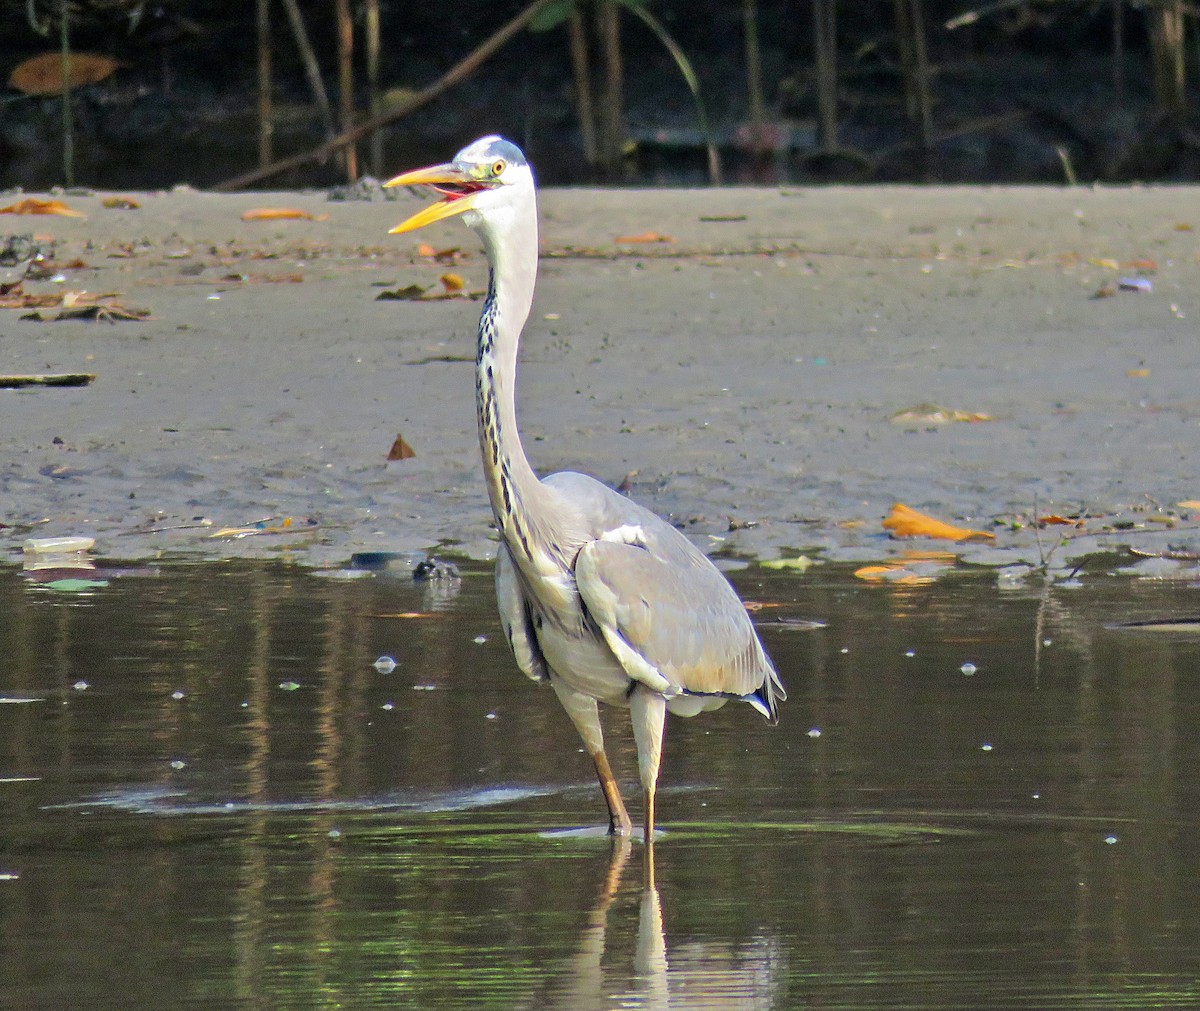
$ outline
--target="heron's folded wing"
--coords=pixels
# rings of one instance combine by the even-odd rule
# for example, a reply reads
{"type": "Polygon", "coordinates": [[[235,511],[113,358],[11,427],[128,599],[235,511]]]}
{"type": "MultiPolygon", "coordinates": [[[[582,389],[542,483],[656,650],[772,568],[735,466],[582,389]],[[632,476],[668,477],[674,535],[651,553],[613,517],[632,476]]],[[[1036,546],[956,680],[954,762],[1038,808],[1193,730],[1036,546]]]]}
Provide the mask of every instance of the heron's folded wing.
{"type": "Polygon", "coordinates": [[[539,681],[546,680],[548,676],[547,666],[532,626],[532,618],[513,562],[507,547],[502,544],[498,551],[495,572],[496,594],[502,626],[518,666],[532,680],[539,681]]]}
{"type": "Polygon", "coordinates": [[[575,568],[576,585],[586,608],[630,677],[669,695],[678,691],[746,695],[756,691],[774,672],[761,647],[744,607],[728,582],[706,558],[674,551],[666,556],[642,545],[599,540],[587,543],[579,553],[575,568]]]}

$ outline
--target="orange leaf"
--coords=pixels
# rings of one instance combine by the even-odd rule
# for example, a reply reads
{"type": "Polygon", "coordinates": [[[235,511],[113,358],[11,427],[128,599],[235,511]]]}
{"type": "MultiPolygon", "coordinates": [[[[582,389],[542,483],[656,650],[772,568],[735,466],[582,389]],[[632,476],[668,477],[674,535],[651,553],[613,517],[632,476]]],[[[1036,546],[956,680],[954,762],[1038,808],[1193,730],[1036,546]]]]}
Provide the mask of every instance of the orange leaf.
{"type": "MultiPolygon", "coordinates": [[[[54,50],[28,59],[18,64],[11,72],[8,83],[11,87],[28,95],[61,95],[64,89],[63,59],[60,51],[54,50]]],[[[123,64],[113,58],[99,54],[77,52],[70,54],[67,77],[67,89],[100,82],[123,64]]]]}
{"type": "Polygon", "coordinates": [[[433,258],[436,254],[435,247],[427,243],[421,243],[418,247],[418,255],[424,257],[433,258]]]}
{"type": "Polygon", "coordinates": [[[994,540],[996,536],[991,533],[953,526],[915,510],[902,503],[895,503],[888,517],[882,521],[882,526],[891,532],[893,537],[904,537],[919,536],[957,541],[972,539],[994,540]]]}
{"type": "Polygon", "coordinates": [[[36,198],[26,198],[18,202],[0,209],[0,213],[32,215],[55,215],[73,217],[86,217],[83,213],[73,210],[60,200],[47,200],[36,198]]]}
{"type": "Polygon", "coordinates": [[[614,239],[616,243],[630,244],[643,243],[670,243],[675,241],[673,237],[650,231],[634,235],[619,236],[614,239]]]}
{"type": "Polygon", "coordinates": [[[245,211],[241,216],[242,221],[275,220],[302,220],[323,221],[328,219],[328,214],[321,214],[315,215],[309,212],[293,208],[259,208],[245,211]]]}
{"type": "Polygon", "coordinates": [[[439,278],[444,288],[446,294],[452,294],[462,291],[465,286],[465,281],[460,275],[453,273],[445,273],[439,278]]]}
{"type": "Polygon", "coordinates": [[[398,434],[387,457],[387,461],[395,461],[413,458],[416,456],[415,452],[412,448],[406,441],[401,434],[398,434]]]}
{"type": "Polygon", "coordinates": [[[1054,514],[1045,516],[1039,518],[1039,525],[1043,526],[1054,525],[1065,525],[1078,527],[1082,527],[1085,522],[1081,519],[1073,519],[1054,514]]]}

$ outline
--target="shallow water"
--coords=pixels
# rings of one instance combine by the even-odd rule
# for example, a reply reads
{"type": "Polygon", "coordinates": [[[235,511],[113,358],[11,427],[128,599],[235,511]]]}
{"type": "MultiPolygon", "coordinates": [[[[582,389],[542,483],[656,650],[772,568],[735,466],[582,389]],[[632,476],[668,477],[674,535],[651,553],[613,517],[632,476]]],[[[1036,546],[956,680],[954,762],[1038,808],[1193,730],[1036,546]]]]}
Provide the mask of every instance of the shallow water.
{"type": "MultiPolygon", "coordinates": [[[[1200,1003],[1200,637],[1194,628],[1115,630],[1112,623],[1200,614],[1197,582],[1085,574],[1076,586],[998,585],[993,572],[958,568],[927,585],[865,584],[849,568],[819,564],[802,576],[751,569],[734,575],[743,595],[768,605],[754,613],[791,693],[776,729],[742,705],[669,725],[653,869],[639,844],[614,847],[598,830],[602,804],[585,755],[552,694],[517,674],[498,631],[488,573],[467,572],[456,595],[393,577],[334,578],[279,564],[242,563],[126,569],[93,588],[58,593],[14,569],[0,570],[0,997],[2,1008],[135,1007],[549,1007],[1098,1008],[1195,1007],[1200,1003]],[[384,654],[398,664],[386,675],[372,665],[384,654]]],[[[636,762],[623,714],[610,714],[610,753],[636,810],[636,762]]]]}

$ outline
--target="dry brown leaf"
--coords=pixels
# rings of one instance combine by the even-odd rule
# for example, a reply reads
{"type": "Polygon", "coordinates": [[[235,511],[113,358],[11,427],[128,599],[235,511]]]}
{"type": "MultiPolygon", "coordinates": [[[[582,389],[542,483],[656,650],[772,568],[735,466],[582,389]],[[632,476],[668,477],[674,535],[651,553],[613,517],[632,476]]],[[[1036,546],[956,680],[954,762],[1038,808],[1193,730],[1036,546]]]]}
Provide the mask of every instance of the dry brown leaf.
{"type": "Polygon", "coordinates": [[[385,290],[376,296],[376,300],[415,300],[421,298],[427,290],[424,286],[412,284],[405,287],[385,290]]]}
{"type": "Polygon", "coordinates": [[[61,201],[52,199],[26,198],[15,203],[0,209],[0,213],[28,215],[53,215],[82,218],[87,216],[71,208],[61,201]]]}
{"type": "Polygon", "coordinates": [[[244,221],[283,220],[300,220],[323,221],[328,219],[329,214],[317,214],[294,208],[255,208],[242,213],[241,218],[244,221]]]}
{"type": "Polygon", "coordinates": [[[918,536],[957,541],[972,539],[994,540],[996,535],[986,532],[953,526],[922,513],[902,503],[894,503],[890,515],[882,521],[882,526],[891,532],[893,537],[907,537],[918,536]]]}
{"type": "Polygon", "coordinates": [[[649,231],[634,235],[618,236],[613,241],[620,244],[657,243],[671,243],[675,241],[673,237],[662,234],[652,231],[649,231]]]}
{"type": "MultiPolygon", "coordinates": [[[[64,87],[63,61],[61,51],[53,50],[22,61],[11,72],[8,83],[11,87],[28,95],[54,96],[62,94],[64,87]]],[[[66,85],[70,89],[99,82],[107,77],[122,64],[111,57],[100,54],[76,52],[70,54],[66,85]]]]}
{"type": "Polygon", "coordinates": [[[387,461],[395,461],[413,458],[416,456],[415,452],[412,448],[406,441],[401,434],[397,435],[387,457],[387,461]]]}
{"type": "Polygon", "coordinates": [[[131,197],[121,196],[111,196],[102,200],[102,206],[111,209],[139,209],[141,206],[139,202],[131,197]]]}

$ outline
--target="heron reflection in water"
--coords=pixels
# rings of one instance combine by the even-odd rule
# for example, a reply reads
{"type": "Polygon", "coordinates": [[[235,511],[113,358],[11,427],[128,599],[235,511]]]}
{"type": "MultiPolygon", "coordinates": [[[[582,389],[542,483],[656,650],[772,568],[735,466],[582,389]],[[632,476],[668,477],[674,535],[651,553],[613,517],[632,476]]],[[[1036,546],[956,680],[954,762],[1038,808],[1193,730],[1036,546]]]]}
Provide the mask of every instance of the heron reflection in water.
{"type": "Polygon", "coordinates": [[[712,562],[671,524],[591,477],[566,471],[538,479],[527,459],[516,425],[515,392],[519,338],[531,307],[538,263],[538,231],[534,177],[524,154],[511,142],[489,135],[464,148],[449,163],[403,173],[386,182],[386,186],[430,185],[442,197],[391,230],[403,233],[459,214],[481,237],[490,267],[488,292],[478,327],[476,394],[479,436],[488,493],[500,538],[496,568],[496,589],[502,625],[520,670],[535,681],[548,681],[577,729],[593,761],[608,806],[610,832],[629,836],[633,826],[605,753],[597,703],[630,709],[644,799],[644,839],[653,839],[656,790],[666,712],[686,717],[722,707],[730,698],[748,703],[774,724],[786,692],[737,594],[712,562]]]}

